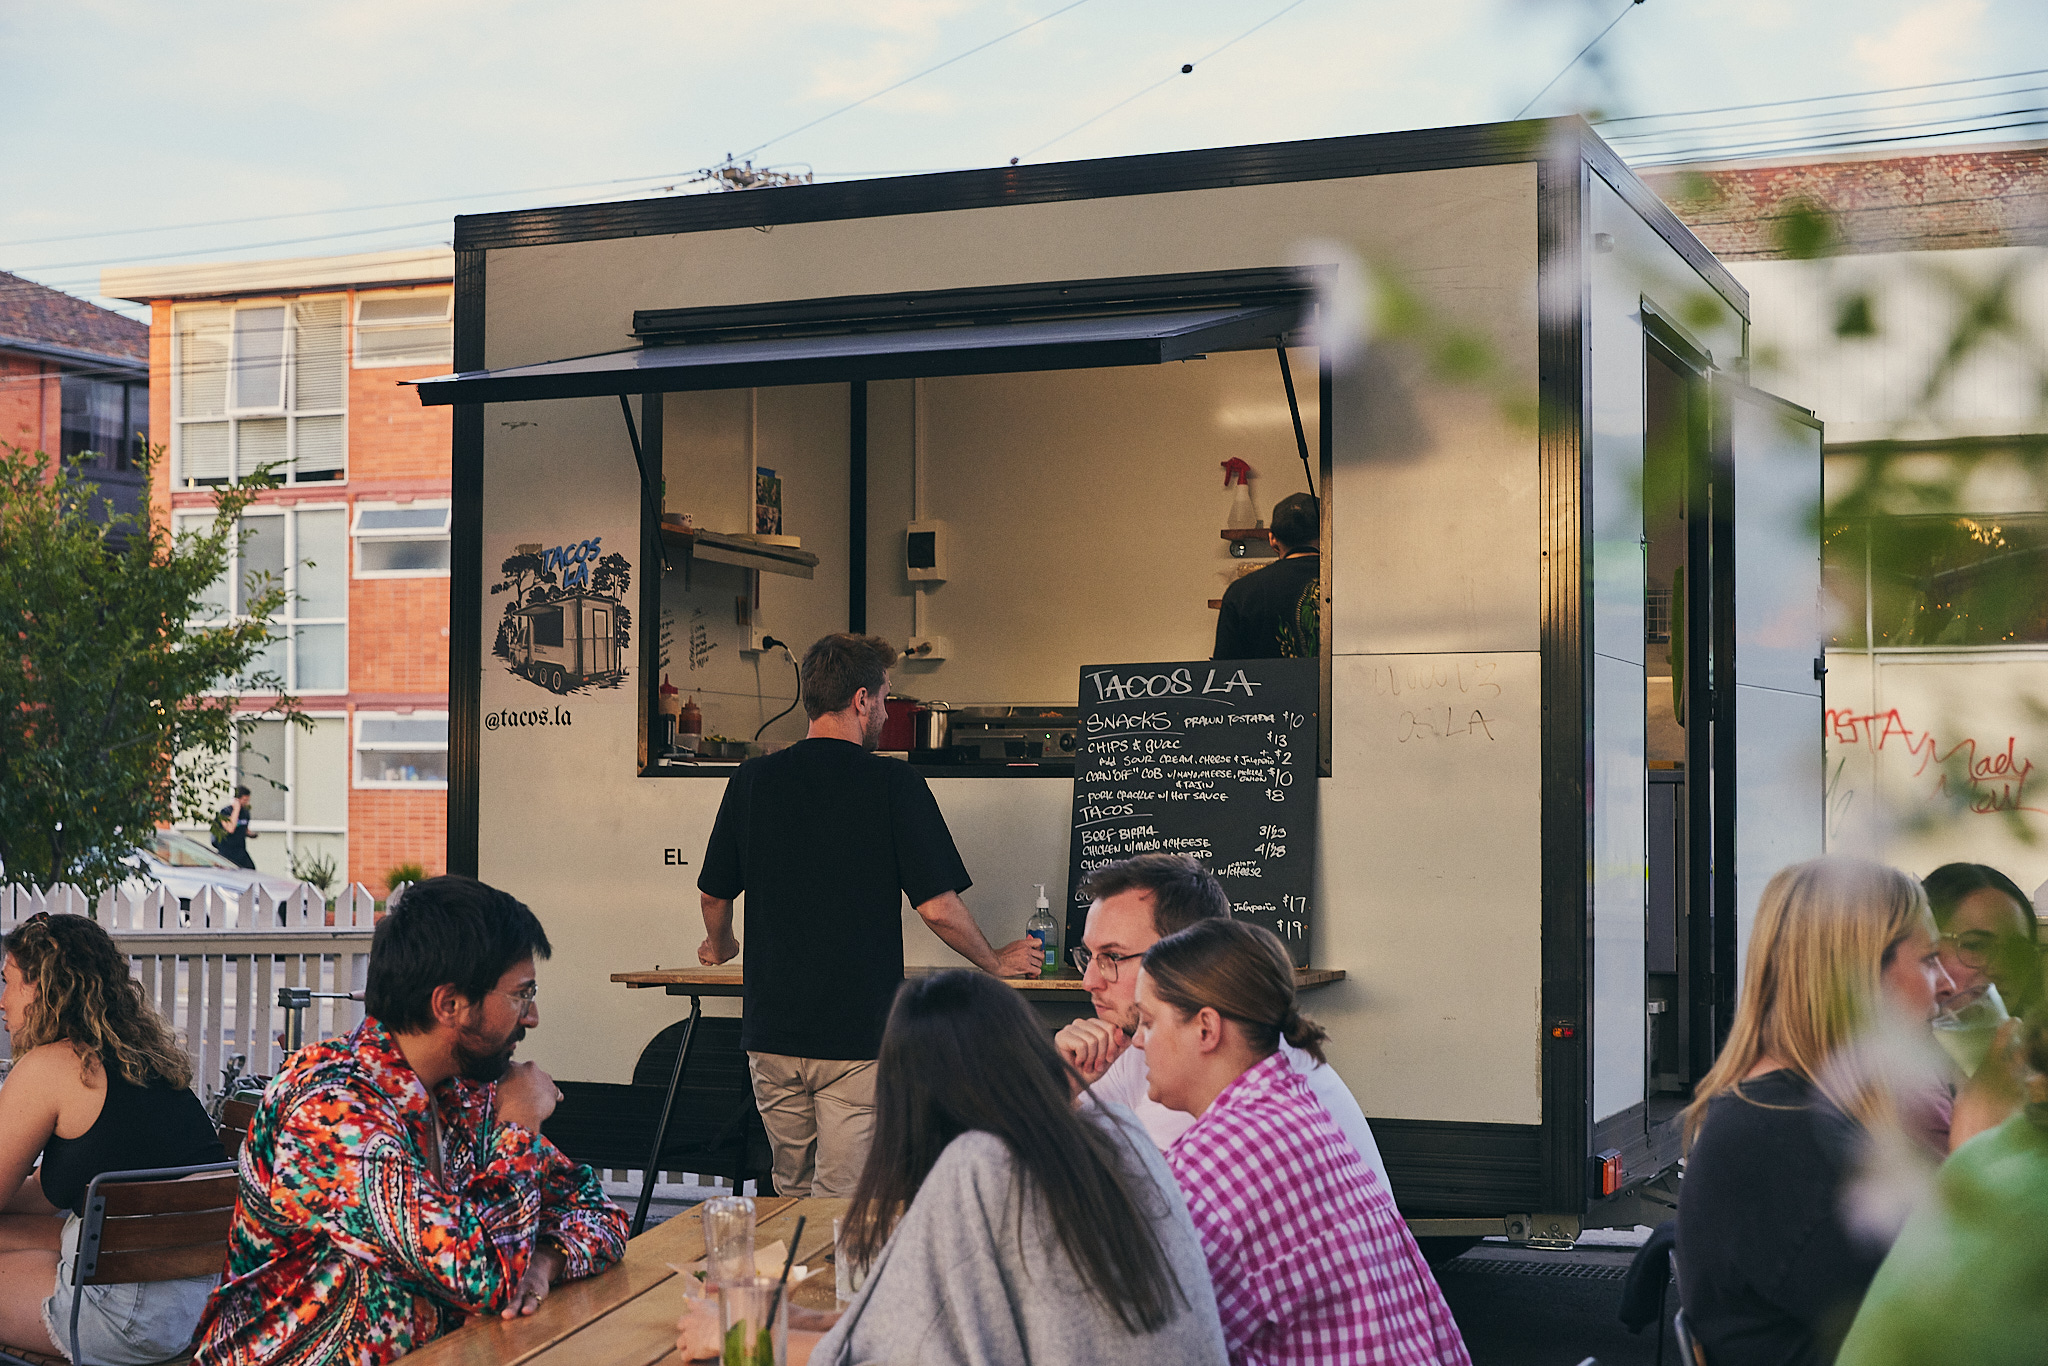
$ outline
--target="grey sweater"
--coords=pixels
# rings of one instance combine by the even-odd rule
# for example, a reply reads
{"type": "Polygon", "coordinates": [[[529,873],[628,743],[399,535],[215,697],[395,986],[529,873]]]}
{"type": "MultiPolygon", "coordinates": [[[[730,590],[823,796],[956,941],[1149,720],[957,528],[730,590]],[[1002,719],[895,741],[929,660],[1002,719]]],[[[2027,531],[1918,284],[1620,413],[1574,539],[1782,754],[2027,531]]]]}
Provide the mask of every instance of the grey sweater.
{"type": "Polygon", "coordinates": [[[1083,1285],[1036,1198],[1019,1203],[1017,1167],[1005,1142],[987,1132],[971,1131],[955,1139],[940,1157],[837,1326],[817,1346],[811,1360],[819,1366],[1071,1366],[1226,1366],[1227,1356],[1204,1255],[1181,1193],[1159,1154],[1129,1111],[1112,1105],[1087,1114],[1117,1138],[1126,1180],[1151,1222],[1187,1305],[1155,1334],[1134,1335],[1083,1285]]]}

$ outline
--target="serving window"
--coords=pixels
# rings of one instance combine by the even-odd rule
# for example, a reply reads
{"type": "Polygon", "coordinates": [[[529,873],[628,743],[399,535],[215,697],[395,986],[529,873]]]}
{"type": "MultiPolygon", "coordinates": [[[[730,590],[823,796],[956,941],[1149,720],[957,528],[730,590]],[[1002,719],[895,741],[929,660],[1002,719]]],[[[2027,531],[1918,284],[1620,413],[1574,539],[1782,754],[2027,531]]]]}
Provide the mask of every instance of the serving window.
{"type": "MultiPolygon", "coordinates": [[[[763,471],[773,471],[781,531],[819,559],[809,577],[699,558],[676,532],[663,543],[671,568],[659,578],[659,630],[646,676],[652,747],[642,772],[706,774],[741,756],[750,742],[789,742],[805,732],[791,660],[759,645],[764,636],[789,642],[797,654],[822,633],[853,628],[884,636],[904,652],[891,684],[896,696],[948,704],[953,753],[942,763],[912,740],[903,744],[934,775],[1061,775],[1070,772],[1077,676],[1086,664],[1209,658],[1222,595],[1239,576],[1275,562],[1270,544],[1232,523],[1238,491],[1225,485],[1226,462],[1249,466],[1253,524],[1262,529],[1280,498],[1308,487],[1274,351],[1231,351],[1173,364],[900,379],[867,383],[664,394],[656,405],[666,514],[709,532],[757,525],[763,471]],[[700,759],[662,762],[662,684],[701,714],[700,759]]],[[[1318,494],[1326,491],[1319,356],[1313,347],[1289,349],[1318,494]]],[[[1319,639],[1328,697],[1328,621],[1319,639]]]]}

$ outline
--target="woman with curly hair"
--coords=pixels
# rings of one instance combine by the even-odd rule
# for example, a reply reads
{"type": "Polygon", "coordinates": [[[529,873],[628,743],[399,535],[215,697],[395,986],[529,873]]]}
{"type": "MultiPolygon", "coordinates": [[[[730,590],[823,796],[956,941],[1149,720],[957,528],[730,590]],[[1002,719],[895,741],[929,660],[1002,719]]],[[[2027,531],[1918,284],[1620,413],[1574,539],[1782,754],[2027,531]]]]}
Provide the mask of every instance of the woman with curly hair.
{"type": "MultiPolygon", "coordinates": [[[[192,1068],[168,1026],[151,1010],[121,951],[102,927],[84,916],[38,914],[1,940],[0,1024],[10,1032],[14,1063],[0,1094],[0,1341],[14,1347],[69,1355],[73,1287],[68,1284],[89,1184],[101,1172],[194,1165],[225,1160],[215,1130],[191,1089],[192,1068]]],[[[80,1290],[79,1343],[91,1360],[113,1366],[160,1361],[185,1349],[215,1277],[146,1284],[87,1286],[80,1290]]]]}

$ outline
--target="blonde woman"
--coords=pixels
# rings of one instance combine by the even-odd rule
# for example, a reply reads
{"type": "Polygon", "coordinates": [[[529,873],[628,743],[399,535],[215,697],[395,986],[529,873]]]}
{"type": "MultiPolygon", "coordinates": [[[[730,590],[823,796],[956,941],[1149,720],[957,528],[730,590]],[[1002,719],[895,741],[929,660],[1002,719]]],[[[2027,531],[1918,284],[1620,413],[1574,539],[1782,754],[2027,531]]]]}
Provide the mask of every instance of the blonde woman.
{"type": "MultiPolygon", "coordinates": [[[[45,1354],[69,1353],[72,1288],[67,1281],[89,1181],[105,1171],[196,1165],[225,1159],[213,1127],[190,1087],[192,1067],[165,1023],[149,1008],[124,956],[103,928],[87,917],[41,913],[6,936],[0,966],[0,1024],[10,1031],[15,1062],[0,1093],[0,1343],[45,1354]]],[[[110,1366],[158,1362],[184,1351],[216,1277],[155,1283],[82,1287],[78,1341],[88,1360],[110,1366]]]]}
{"type": "Polygon", "coordinates": [[[1690,1146],[1678,1219],[1677,1260],[1684,1313],[1710,1362],[1831,1363],[1887,1246],[1852,1229],[1843,1201],[1868,1142],[1876,1131],[1912,1131],[1917,1096],[1900,1094],[1867,1059],[1871,1037],[1892,1021],[1925,1034],[1947,982],[1926,895],[1917,881],[1893,869],[1860,860],[1825,858],[1784,869],[1764,888],[1749,943],[1741,995],[1727,1041],[1685,1115],[1690,1146]]]}

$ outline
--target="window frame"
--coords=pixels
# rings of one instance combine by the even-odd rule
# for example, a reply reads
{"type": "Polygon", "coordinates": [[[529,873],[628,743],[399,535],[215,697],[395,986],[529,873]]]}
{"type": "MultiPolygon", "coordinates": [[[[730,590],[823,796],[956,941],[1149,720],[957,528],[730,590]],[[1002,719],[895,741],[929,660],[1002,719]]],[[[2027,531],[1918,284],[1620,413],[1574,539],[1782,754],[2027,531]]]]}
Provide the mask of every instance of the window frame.
{"type": "Polygon", "coordinates": [[[352,578],[360,579],[449,578],[452,571],[452,553],[450,566],[436,569],[364,569],[360,543],[364,541],[391,542],[427,542],[452,543],[452,499],[436,499],[417,499],[409,503],[385,501],[357,501],[351,514],[348,533],[351,544],[352,578]],[[392,511],[402,509],[441,510],[444,514],[441,533],[424,535],[419,528],[378,529],[362,530],[361,525],[363,512],[392,511]]]}
{"type": "Polygon", "coordinates": [[[285,457],[281,473],[285,486],[346,485],[350,472],[347,365],[343,367],[339,406],[297,407],[300,332],[296,305],[335,299],[344,302],[343,349],[353,356],[351,291],[320,291],[275,297],[192,302],[173,306],[170,332],[170,429],[168,436],[173,491],[238,485],[243,475],[241,424],[253,421],[285,421],[285,457]],[[234,348],[236,314],[264,308],[282,308],[286,322],[281,361],[281,406],[273,408],[236,407],[236,354],[234,348]],[[183,316],[208,312],[226,312],[227,324],[220,411],[188,416],[184,411],[185,330],[179,322],[183,316]],[[311,418],[340,418],[342,432],[340,465],[330,478],[301,477],[298,462],[300,420],[311,418]],[[186,476],[186,427],[219,423],[227,427],[227,477],[202,482],[186,476]]]}
{"type": "MultiPolygon", "coordinates": [[[[339,697],[350,692],[349,663],[348,573],[342,573],[343,611],[340,616],[299,616],[300,599],[299,576],[302,568],[299,541],[298,514],[327,511],[348,512],[346,501],[324,501],[287,504],[255,504],[241,512],[240,519],[276,518],[282,521],[286,532],[284,557],[286,601],[284,615],[269,618],[269,624],[281,630],[285,647],[284,690],[294,696],[339,697]],[[338,688],[308,688],[298,685],[297,632],[301,626],[341,626],[342,682],[338,688]]],[[[244,573],[239,542],[230,550],[230,563],[224,577],[229,586],[227,615],[195,619],[201,624],[215,624],[242,616],[235,605],[244,573]]],[[[173,519],[174,534],[194,525],[212,521],[212,513],[180,512],[173,519]]],[[[223,689],[212,695],[233,696],[273,696],[223,689]]],[[[353,559],[352,547],[344,551],[353,559]]]]}
{"type": "Polygon", "coordinates": [[[453,364],[453,288],[445,287],[413,290],[368,291],[356,292],[350,314],[351,336],[350,343],[351,366],[356,369],[417,368],[453,364]],[[360,344],[366,332],[371,336],[411,331],[421,332],[446,328],[449,339],[446,356],[437,355],[431,359],[409,356],[388,359],[364,358],[360,344]],[[409,297],[425,298],[437,295],[442,297],[445,305],[442,318],[434,321],[413,320],[397,323],[363,322],[362,309],[365,303],[409,297]]]}
{"type": "MultiPolygon", "coordinates": [[[[251,819],[250,830],[257,835],[282,835],[287,867],[302,835],[340,839],[342,852],[338,877],[345,881],[349,831],[347,821],[347,783],[343,783],[341,801],[344,820],[340,825],[316,824],[299,821],[298,800],[302,787],[300,772],[303,736],[297,727],[287,723],[282,730],[285,738],[284,783],[285,819],[251,819]]],[[[238,740],[226,761],[226,787],[220,801],[224,806],[234,786],[243,781],[242,761],[243,747],[238,740]]],[[[306,711],[308,718],[317,722],[340,722],[347,726],[352,747],[353,728],[346,709],[331,708],[306,711]]],[[[211,830],[207,825],[173,825],[177,831],[207,843],[211,830]]],[[[353,757],[345,762],[344,778],[353,775],[353,757]]],[[[288,871],[277,876],[291,876],[288,871]]]]}
{"type": "Polygon", "coordinates": [[[399,780],[367,779],[362,776],[361,760],[365,753],[401,752],[408,753],[448,753],[448,743],[445,732],[443,740],[437,745],[431,742],[365,742],[362,737],[363,721],[414,720],[441,720],[446,727],[449,720],[449,712],[441,709],[418,709],[408,712],[357,708],[352,717],[349,772],[351,789],[358,790],[413,791],[446,791],[449,784],[445,777],[439,780],[399,780]]]}

